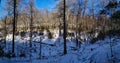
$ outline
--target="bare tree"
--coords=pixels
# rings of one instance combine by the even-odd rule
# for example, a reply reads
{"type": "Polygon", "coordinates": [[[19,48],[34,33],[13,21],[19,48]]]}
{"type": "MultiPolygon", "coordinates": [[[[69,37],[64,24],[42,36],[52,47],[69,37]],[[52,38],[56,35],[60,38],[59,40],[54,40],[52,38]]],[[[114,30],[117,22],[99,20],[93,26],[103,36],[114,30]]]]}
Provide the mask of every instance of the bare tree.
{"type": "Polygon", "coordinates": [[[6,12],[7,10],[7,16],[10,16],[7,18],[12,19],[14,20],[9,20],[13,22],[11,23],[13,28],[13,30],[11,31],[13,31],[12,44],[12,54],[14,54],[14,46],[15,36],[16,28],[17,24],[16,26],[17,20],[18,11],[20,4],[20,2],[23,0],[6,0],[5,3],[5,7],[4,8],[6,12]]]}
{"type": "Polygon", "coordinates": [[[30,10],[30,47],[32,47],[32,37],[33,25],[33,12],[34,0],[30,0],[29,2],[30,10]]]}
{"type": "Polygon", "coordinates": [[[14,37],[15,33],[15,30],[16,26],[15,28],[16,18],[16,0],[14,0],[14,12],[13,10],[14,14],[13,25],[13,33],[12,46],[12,54],[14,54],[14,47],[15,35],[14,37]]]}
{"type": "Polygon", "coordinates": [[[5,45],[6,47],[6,42],[7,30],[7,25],[6,20],[7,22],[7,16],[5,16],[4,21],[4,39],[5,45]]]}
{"type": "Polygon", "coordinates": [[[63,32],[64,34],[63,34],[63,38],[64,38],[64,51],[63,52],[64,54],[67,54],[67,46],[66,46],[66,29],[68,28],[66,27],[66,0],[60,0],[59,3],[57,4],[58,12],[61,12],[59,13],[59,17],[62,17],[63,18],[63,32]],[[62,16],[63,16],[63,17],[62,16]]]}
{"type": "Polygon", "coordinates": [[[73,6],[71,10],[73,10],[72,13],[73,11],[73,16],[74,14],[76,19],[75,20],[75,30],[76,34],[75,32],[76,36],[76,47],[78,48],[79,47],[78,36],[80,30],[79,30],[81,26],[80,23],[79,19],[81,16],[82,12],[81,5],[82,5],[80,1],[79,0],[75,0],[72,5],[73,5],[73,6]]]}
{"type": "Polygon", "coordinates": [[[82,16],[85,16],[85,12],[87,7],[87,4],[89,0],[84,0],[83,5],[83,11],[82,16]]]}
{"type": "Polygon", "coordinates": [[[64,27],[64,33],[63,37],[64,39],[64,54],[67,54],[67,50],[66,41],[66,28],[67,30],[66,25],[66,0],[63,0],[64,4],[63,2],[64,7],[63,11],[64,9],[63,14],[64,27]]]}

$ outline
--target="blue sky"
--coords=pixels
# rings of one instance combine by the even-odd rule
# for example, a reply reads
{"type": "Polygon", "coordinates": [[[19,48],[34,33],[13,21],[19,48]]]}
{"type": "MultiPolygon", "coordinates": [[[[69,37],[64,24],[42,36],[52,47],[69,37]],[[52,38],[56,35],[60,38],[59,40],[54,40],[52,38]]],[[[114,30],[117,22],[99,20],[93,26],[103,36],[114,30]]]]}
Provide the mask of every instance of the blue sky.
{"type": "Polygon", "coordinates": [[[56,0],[35,0],[35,3],[38,8],[42,8],[53,9],[54,8],[56,4],[56,0]]]}
{"type": "MultiPolygon", "coordinates": [[[[45,9],[52,10],[54,7],[55,9],[56,1],[57,0],[35,0],[35,4],[37,8],[41,9],[45,9]]],[[[2,11],[2,6],[4,6],[4,4],[5,0],[2,0],[0,6],[0,18],[2,18],[3,17],[5,13],[3,9],[2,11]]]]}
{"type": "Polygon", "coordinates": [[[2,6],[3,6],[5,1],[3,0],[2,0],[0,4],[0,17],[1,19],[4,14],[4,10],[3,12],[2,6]]]}

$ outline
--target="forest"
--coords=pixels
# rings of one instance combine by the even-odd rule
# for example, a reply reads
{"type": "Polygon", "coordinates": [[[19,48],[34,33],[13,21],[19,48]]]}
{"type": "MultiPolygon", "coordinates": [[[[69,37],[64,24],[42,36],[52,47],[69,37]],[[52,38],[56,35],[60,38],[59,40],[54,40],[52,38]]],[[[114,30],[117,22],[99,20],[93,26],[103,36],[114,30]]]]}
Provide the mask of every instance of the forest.
{"type": "Polygon", "coordinates": [[[120,0],[0,0],[0,63],[120,63],[120,0]]]}

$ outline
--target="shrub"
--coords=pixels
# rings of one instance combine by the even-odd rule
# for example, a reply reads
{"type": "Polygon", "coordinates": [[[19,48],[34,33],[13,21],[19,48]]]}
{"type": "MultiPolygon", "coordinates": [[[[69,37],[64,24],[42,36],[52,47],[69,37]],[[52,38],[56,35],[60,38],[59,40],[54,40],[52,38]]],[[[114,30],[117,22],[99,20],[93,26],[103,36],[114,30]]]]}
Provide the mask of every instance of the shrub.
{"type": "Polygon", "coordinates": [[[0,56],[4,56],[4,53],[3,48],[4,47],[0,46],[0,56]]]}
{"type": "Polygon", "coordinates": [[[49,39],[52,39],[53,37],[52,33],[47,29],[47,33],[49,33],[47,35],[49,39]]]}

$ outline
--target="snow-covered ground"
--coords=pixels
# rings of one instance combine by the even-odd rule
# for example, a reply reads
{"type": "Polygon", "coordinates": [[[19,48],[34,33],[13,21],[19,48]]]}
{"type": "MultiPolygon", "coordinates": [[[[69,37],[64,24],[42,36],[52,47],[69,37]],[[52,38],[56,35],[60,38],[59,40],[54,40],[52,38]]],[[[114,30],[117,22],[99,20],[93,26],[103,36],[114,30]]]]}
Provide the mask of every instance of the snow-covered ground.
{"type": "MultiPolygon", "coordinates": [[[[13,58],[3,57],[0,58],[0,63],[112,63],[114,60],[114,63],[120,63],[120,38],[119,36],[115,36],[110,39],[110,37],[106,37],[104,40],[100,40],[93,44],[85,43],[81,44],[81,47],[78,49],[77,50],[73,48],[76,48],[76,45],[74,37],[71,41],[71,39],[67,39],[67,49],[68,53],[65,55],[63,55],[63,38],[61,37],[52,39],[44,38],[43,36],[39,36],[33,37],[32,48],[29,47],[29,37],[26,37],[23,41],[20,36],[16,36],[15,45],[15,54],[17,56],[13,58]],[[110,41],[112,45],[112,47],[113,57],[111,57],[110,41]]],[[[12,44],[10,36],[12,37],[10,34],[8,38],[7,36],[7,41],[5,49],[4,47],[4,52],[6,53],[10,52],[12,47],[11,44],[12,44]]]]}

